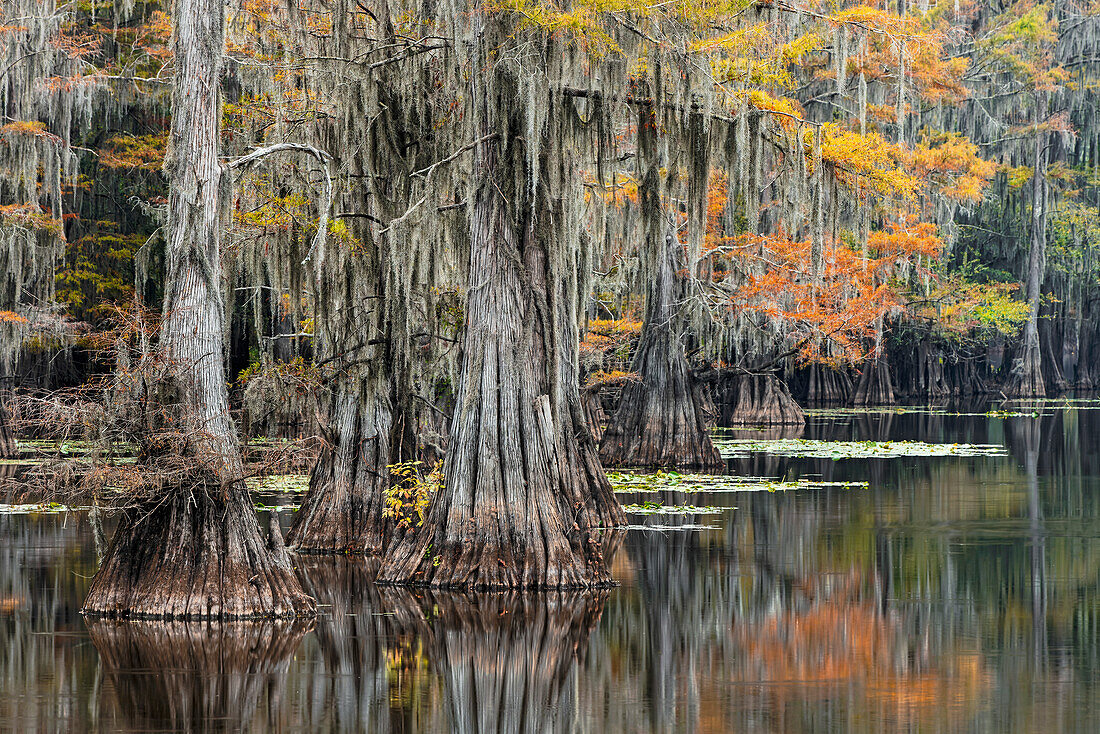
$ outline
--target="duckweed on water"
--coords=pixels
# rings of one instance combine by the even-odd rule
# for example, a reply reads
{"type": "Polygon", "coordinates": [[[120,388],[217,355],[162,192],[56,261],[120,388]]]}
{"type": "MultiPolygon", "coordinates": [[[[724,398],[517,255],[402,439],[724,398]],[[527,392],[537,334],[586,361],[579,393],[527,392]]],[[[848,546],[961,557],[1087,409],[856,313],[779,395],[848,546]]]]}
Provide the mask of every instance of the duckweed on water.
{"type": "Polygon", "coordinates": [[[1008,456],[1005,446],[985,444],[943,444],[914,441],[856,441],[850,442],[801,439],[753,440],[720,439],[713,440],[723,458],[744,458],[754,452],[794,458],[863,459],[885,459],[907,457],[932,457],[955,456],[963,457],[986,456],[1008,456]]]}

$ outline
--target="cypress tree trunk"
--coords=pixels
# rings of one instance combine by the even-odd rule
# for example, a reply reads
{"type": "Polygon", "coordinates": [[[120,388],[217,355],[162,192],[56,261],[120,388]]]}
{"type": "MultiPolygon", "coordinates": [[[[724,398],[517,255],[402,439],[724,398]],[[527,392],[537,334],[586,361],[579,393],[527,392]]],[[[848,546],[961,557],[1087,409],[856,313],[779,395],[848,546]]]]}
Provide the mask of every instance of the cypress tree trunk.
{"type": "MultiPolygon", "coordinates": [[[[1028,319],[1024,327],[1018,353],[1013,364],[1005,392],[1010,397],[1045,397],[1046,393],[1042,371],[1042,361],[1038,328],[1038,319],[1041,302],[1041,289],[1045,264],[1045,230],[1046,224],[1045,203],[1045,136],[1036,132],[1032,198],[1032,214],[1030,244],[1026,290],[1029,307],[1028,319]]],[[[1039,121],[1041,103],[1036,101],[1036,125],[1039,121]]]]}
{"type": "Polygon", "coordinates": [[[802,425],[806,422],[804,412],[790,394],[786,384],[773,372],[766,372],[757,374],[725,374],[719,384],[721,411],[719,421],[720,426],[751,425],[802,425]]]}
{"type": "Polygon", "coordinates": [[[380,570],[379,582],[455,588],[576,588],[608,583],[611,579],[602,554],[586,531],[626,521],[599,463],[579,399],[577,361],[577,243],[556,241],[553,226],[565,219],[561,199],[550,199],[549,160],[540,154],[533,173],[527,145],[541,145],[539,140],[524,141],[524,100],[514,77],[494,60],[490,79],[474,79],[472,99],[481,139],[474,151],[475,188],[469,197],[470,247],[467,323],[462,364],[448,444],[444,487],[434,495],[424,525],[415,535],[395,542],[380,570]]]}
{"type": "Polygon", "coordinates": [[[871,363],[865,364],[854,391],[852,401],[854,405],[861,406],[894,404],[895,398],[889,367],[889,362],[884,353],[880,353],[871,363]]]}
{"type": "Polygon", "coordinates": [[[395,427],[389,398],[381,386],[366,380],[359,391],[341,391],[334,399],[331,420],[331,444],[324,449],[311,474],[309,491],[287,535],[287,544],[299,553],[382,553],[392,525],[383,517],[384,492],[390,485],[389,465],[393,455],[392,446],[401,439],[394,437],[395,427]]]}
{"type": "Polygon", "coordinates": [[[235,427],[230,417],[223,361],[225,328],[221,292],[221,217],[227,201],[227,183],[218,157],[221,108],[218,92],[224,47],[224,9],[221,0],[176,0],[173,21],[173,49],[176,62],[170,147],[165,167],[171,183],[166,248],[166,288],[159,350],[167,371],[166,384],[159,387],[158,399],[176,401],[165,407],[173,424],[161,427],[173,433],[168,451],[180,452],[184,469],[166,478],[162,494],[125,513],[90,588],[83,611],[94,615],[169,619],[283,617],[314,613],[313,600],[305,595],[291,568],[276,524],[267,543],[260,532],[252,502],[243,483],[242,460],[235,427]]]}
{"type": "Polygon", "coordinates": [[[683,289],[676,274],[683,268],[681,246],[670,228],[660,243],[647,297],[646,315],[632,369],[641,376],[641,382],[629,382],[624,386],[619,404],[610,420],[600,443],[600,459],[607,465],[632,466],[676,466],[698,468],[719,468],[723,462],[707,431],[706,418],[698,401],[679,333],[678,301],[683,289]]]}
{"type": "Polygon", "coordinates": [[[843,402],[848,400],[852,390],[852,381],[848,372],[835,369],[829,366],[818,364],[811,364],[808,369],[806,401],[811,404],[818,403],[843,402]]]}
{"type": "Polygon", "coordinates": [[[10,425],[10,418],[7,409],[1,401],[0,403],[0,458],[15,458],[18,454],[18,449],[14,434],[10,425]]]}
{"type": "Polygon", "coordinates": [[[1096,364],[1094,344],[1094,327],[1092,323],[1083,320],[1079,328],[1079,338],[1078,359],[1075,384],[1078,389],[1092,390],[1096,382],[1096,364]]]}
{"type": "Polygon", "coordinates": [[[645,317],[632,369],[641,376],[641,382],[630,382],[624,386],[619,403],[608,424],[600,443],[600,458],[605,464],[624,466],[675,466],[698,468],[719,468],[723,462],[707,431],[706,418],[699,401],[681,341],[683,322],[680,310],[685,291],[683,250],[672,224],[665,221],[660,189],[660,163],[657,153],[656,119],[652,107],[642,107],[639,116],[639,161],[642,168],[639,187],[640,208],[644,217],[648,267],[648,282],[645,317]]]}

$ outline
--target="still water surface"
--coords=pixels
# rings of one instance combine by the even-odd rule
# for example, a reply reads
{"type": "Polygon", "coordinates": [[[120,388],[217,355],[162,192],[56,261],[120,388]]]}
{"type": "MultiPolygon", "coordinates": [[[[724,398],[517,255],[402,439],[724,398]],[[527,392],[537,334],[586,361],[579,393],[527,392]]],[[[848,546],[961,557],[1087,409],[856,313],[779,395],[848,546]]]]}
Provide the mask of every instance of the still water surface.
{"type": "Polygon", "coordinates": [[[0,515],[0,731],[673,732],[1100,732],[1100,409],[1100,404],[1023,415],[864,414],[816,416],[799,436],[820,439],[1003,444],[1009,456],[829,460],[754,455],[731,461],[731,471],[760,476],[869,482],[869,488],[697,494],[663,492],[624,496],[624,501],[726,507],[719,515],[638,517],[613,557],[617,588],[598,593],[455,595],[375,588],[369,562],[344,559],[299,559],[299,573],[324,614],[306,625],[180,625],[85,623],[78,610],[97,561],[84,515],[0,515]]]}

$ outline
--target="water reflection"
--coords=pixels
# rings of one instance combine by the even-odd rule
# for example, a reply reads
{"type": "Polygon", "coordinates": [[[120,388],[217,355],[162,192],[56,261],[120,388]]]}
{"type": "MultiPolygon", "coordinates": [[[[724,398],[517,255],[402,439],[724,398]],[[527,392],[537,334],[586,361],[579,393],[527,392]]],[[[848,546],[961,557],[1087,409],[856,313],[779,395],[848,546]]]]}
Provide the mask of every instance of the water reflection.
{"type": "MultiPolygon", "coordinates": [[[[609,591],[465,593],[376,587],[372,581],[378,564],[366,558],[302,558],[298,573],[324,613],[315,623],[316,652],[300,680],[298,705],[311,731],[358,732],[568,732],[576,730],[578,714],[576,694],[578,667],[583,661],[589,637],[599,619],[609,591]]],[[[607,551],[613,552],[619,543],[613,540],[607,551]]]]}
{"type": "Polygon", "coordinates": [[[98,652],[105,683],[100,703],[100,715],[112,731],[133,732],[166,731],[241,731],[249,728],[274,730],[281,719],[280,712],[290,660],[312,623],[275,621],[226,623],[118,621],[90,621],[87,631],[98,652]]]}
{"type": "MultiPolygon", "coordinates": [[[[691,496],[689,504],[730,505],[723,515],[648,518],[662,527],[630,531],[621,548],[607,550],[619,587],[595,594],[441,594],[376,588],[372,564],[362,559],[299,558],[299,575],[324,612],[310,632],[169,633],[136,626],[87,629],[77,611],[96,560],[85,516],[0,516],[0,730],[34,731],[231,729],[316,732],[510,731],[647,732],[1096,732],[1100,723],[1100,410],[1043,410],[1037,418],[1021,408],[1012,415],[953,416],[928,411],[812,418],[802,436],[828,440],[905,440],[1004,444],[1010,456],[839,461],[754,455],[731,463],[739,474],[870,482],[870,488],[691,496]],[[716,529],[689,532],[675,528],[702,522],[716,529]]],[[[671,491],[664,501],[685,503],[671,491]]]]}

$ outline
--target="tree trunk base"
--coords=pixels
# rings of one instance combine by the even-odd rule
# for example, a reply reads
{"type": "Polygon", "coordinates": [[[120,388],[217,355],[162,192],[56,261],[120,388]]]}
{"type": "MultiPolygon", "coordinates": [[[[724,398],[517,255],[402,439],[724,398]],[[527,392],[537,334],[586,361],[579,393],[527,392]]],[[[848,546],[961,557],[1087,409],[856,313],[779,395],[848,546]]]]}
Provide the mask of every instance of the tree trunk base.
{"type": "Polygon", "coordinates": [[[1014,362],[1004,392],[1006,396],[1014,398],[1045,398],[1047,393],[1041,367],[1041,359],[1038,348],[1026,349],[1014,362]]]}
{"type": "Polygon", "coordinates": [[[847,402],[851,394],[853,387],[851,376],[847,370],[837,370],[825,365],[813,364],[808,367],[806,395],[806,402],[810,404],[847,402]]]}
{"type": "Polygon", "coordinates": [[[10,425],[10,419],[6,407],[0,402],[0,459],[15,458],[18,456],[18,446],[13,432],[10,425]]]}
{"type": "Polygon", "coordinates": [[[870,364],[866,365],[861,374],[852,398],[853,404],[857,406],[890,405],[896,403],[888,362],[885,356],[881,356],[870,364]]]}
{"type": "Polygon", "coordinates": [[[390,487],[389,463],[395,460],[392,449],[393,413],[389,402],[380,390],[376,389],[362,398],[359,392],[343,393],[336,400],[332,420],[334,446],[326,446],[311,474],[310,488],[287,535],[287,545],[297,553],[320,554],[382,554],[394,526],[384,516],[384,491],[390,487]]]}
{"type": "Polygon", "coordinates": [[[730,426],[805,425],[805,415],[802,409],[792,397],[785,383],[772,373],[759,374],[732,374],[725,377],[719,387],[720,418],[718,424],[724,427],[730,426]]]}
{"type": "Polygon", "coordinates": [[[347,554],[382,554],[388,535],[388,524],[382,516],[383,493],[389,484],[381,478],[336,476],[330,451],[325,450],[311,474],[309,490],[287,534],[286,542],[289,549],[296,553],[320,555],[347,554]]]}
{"type": "Polygon", "coordinates": [[[679,364],[660,380],[668,389],[653,389],[644,383],[628,383],[623,390],[619,405],[604,432],[599,449],[600,460],[606,466],[637,467],[675,467],[695,469],[721,469],[725,465],[707,430],[707,423],[698,394],[685,367],[679,364]]]}
{"type": "Polygon", "coordinates": [[[179,487],[169,490],[169,497],[129,511],[121,520],[98,573],[93,580],[82,612],[93,617],[177,620],[280,618],[314,615],[314,601],[304,593],[292,569],[274,516],[269,540],[262,537],[249,496],[242,488],[230,488],[227,496],[212,496],[200,488],[192,494],[179,487]]]}
{"type": "Polygon", "coordinates": [[[531,530],[505,537],[483,523],[474,522],[475,530],[467,536],[440,542],[435,531],[422,532],[411,551],[383,562],[376,582],[381,585],[425,587],[458,591],[594,589],[614,586],[605,553],[610,539],[621,532],[616,530],[594,530],[577,539],[572,532],[568,542],[556,542],[553,536],[541,537],[531,530]]]}

